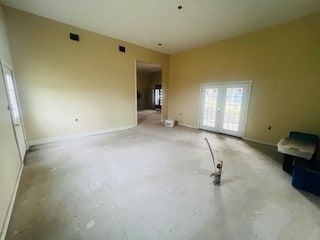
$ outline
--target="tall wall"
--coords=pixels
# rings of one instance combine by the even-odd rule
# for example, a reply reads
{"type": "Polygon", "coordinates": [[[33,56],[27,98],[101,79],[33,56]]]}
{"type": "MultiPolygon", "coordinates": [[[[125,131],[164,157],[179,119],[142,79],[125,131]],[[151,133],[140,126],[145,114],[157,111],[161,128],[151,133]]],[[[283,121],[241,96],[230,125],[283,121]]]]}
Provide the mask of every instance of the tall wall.
{"type": "MultiPolygon", "coordinates": [[[[8,104],[5,89],[3,77],[0,70],[0,239],[2,239],[4,233],[3,230],[5,220],[11,200],[13,194],[21,163],[19,154],[11,121],[10,113],[7,108],[8,104]]],[[[2,8],[2,6],[0,3],[0,59],[7,64],[12,66],[12,62],[6,30],[2,8]]]]}
{"type": "Polygon", "coordinates": [[[288,135],[290,131],[294,130],[312,133],[320,135],[320,47],[319,43],[320,35],[320,13],[301,18],[290,22],[221,41],[170,56],[169,107],[169,117],[187,125],[198,127],[200,83],[226,82],[231,81],[253,80],[251,101],[245,137],[266,142],[276,143],[280,138],[288,135]],[[273,126],[269,131],[268,126],[273,126]]]}
{"type": "MultiPolygon", "coordinates": [[[[10,8],[5,7],[5,14],[12,55],[16,70],[17,83],[20,94],[26,132],[28,140],[36,140],[79,133],[131,125],[135,125],[135,60],[162,65],[164,88],[166,93],[168,82],[169,56],[164,54],[78,28],[34,15],[10,8]],[[80,42],[69,41],[69,32],[80,34],[80,42]],[[118,46],[123,44],[126,48],[126,53],[118,52],[118,46]]],[[[164,115],[167,116],[167,102],[165,102],[164,115]]]]}
{"type": "Polygon", "coordinates": [[[149,99],[150,95],[149,90],[149,74],[148,72],[138,71],[137,74],[137,91],[139,91],[141,95],[140,96],[137,103],[138,110],[141,110],[150,109],[150,103],[149,99]]]}

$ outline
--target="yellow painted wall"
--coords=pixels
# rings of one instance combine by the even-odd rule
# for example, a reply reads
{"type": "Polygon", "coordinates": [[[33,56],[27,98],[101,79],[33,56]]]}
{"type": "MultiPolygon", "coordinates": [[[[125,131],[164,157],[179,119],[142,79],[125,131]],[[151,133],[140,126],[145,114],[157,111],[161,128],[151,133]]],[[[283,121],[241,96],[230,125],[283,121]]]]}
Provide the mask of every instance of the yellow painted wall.
{"type": "Polygon", "coordinates": [[[149,109],[150,106],[149,101],[149,94],[150,96],[149,89],[149,74],[148,72],[138,71],[137,74],[137,91],[139,91],[141,95],[137,102],[138,110],[142,110],[149,109]]]}
{"type": "Polygon", "coordinates": [[[153,89],[155,88],[155,85],[161,85],[162,83],[161,79],[162,77],[162,72],[160,71],[158,72],[153,72],[149,74],[150,88],[153,89]]]}
{"type": "MultiPolygon", "coordinates": [[[[3,226],[5,219],[10,203],[13,194],[16,181],[21,164],[18,149],[16,143],[13,129],[11,121],[10,113],[7,109],[8,103],[5,90],[3,77],[0,70],[0,240],[4,233],[3,230],[3,226]]],[[[10,65],[12,65],[12,61],[6,31],[2,8],[0,3],[0,59],[10,65]]]]}
{"type": "MultiPolygon", "coordinates": [[[[135,124],[135,100],[136,96],[135,85],[135,60],[162,65],[164,87],[167,91],[169,60],[169,56],[164,54],[71,26],[10,8],[4,7],[5,15],[12,55],[16,71],[16,76],[21,102],[27,136],[28,140],[35,140],[78,133],[131,125],[135,124]],[[80,35],[80,43],[69,40],[69,32],[74,32],[80,35]],[[125,45],[126,53],[118,52],[118,45],[125,45]],[[78,123],[74,120],[78,118],[78,123]]],[[[167,113],[165,102],[164,117],[167,113]]]]}
{"type": "Polygon", "coordinates": [[[200,83],[253,80],[252,96],[245,137],[266,142],[275,143],[281,138],[287,135],[292,130],[314,133],[320,135],[320,14],[314,14],[290,22],[214,43],[170,56],[169,105],[169,118],[178,120],[180,123],[197,127],[198,125],[200,83]],[[272,130],[268,131],[268,126],[272,126],[272,130]]]}

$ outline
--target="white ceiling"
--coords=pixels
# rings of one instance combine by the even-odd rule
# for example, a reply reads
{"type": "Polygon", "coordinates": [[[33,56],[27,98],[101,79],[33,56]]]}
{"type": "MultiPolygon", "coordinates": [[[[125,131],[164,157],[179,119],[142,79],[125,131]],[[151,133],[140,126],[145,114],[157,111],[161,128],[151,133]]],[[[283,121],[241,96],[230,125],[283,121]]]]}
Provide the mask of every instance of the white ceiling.
{"type": "Polygon", "coordinates": [[[216,41],[287,21],[315,12],[320,11],[320,0],[0,0],[5,5],[19,9],[105,35],[169,54],[175,53],[211,42],[216,41]],[[177,5],[182,5],[182,10],[177,9],[177,5]],[[162,46],[157,45],[162,42],[162,46]]]}

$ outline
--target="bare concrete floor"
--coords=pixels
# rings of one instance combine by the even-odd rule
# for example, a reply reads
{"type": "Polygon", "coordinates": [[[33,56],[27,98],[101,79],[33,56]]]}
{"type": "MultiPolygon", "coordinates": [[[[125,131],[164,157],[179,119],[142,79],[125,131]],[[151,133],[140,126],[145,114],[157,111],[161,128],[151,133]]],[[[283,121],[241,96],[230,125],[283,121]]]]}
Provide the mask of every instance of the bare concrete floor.
{"type": "Polygon", "coordinates": [[[165,128],[159,120],[159,113],[149,113],[139,126],[130,130],[35,147],[28,153],[8,233],[7,239],[27,240],[48,239],[52,240],[73,239],[149,239],[215,239],[219,240],[248,239],[297,239],[320,240],[320,202],[318,198],[310,194],[298,191],[291,186],[291,177],[281,170],[281,156],[274,147],[248,142],[235,138],[182,127],[165,128]],[[208,137],[213,145],[216,157],[223,160],[225,165],[221,186],[213,186],[210,176],[212,169],[210,154],[204,141],[204,137],[208,137]]]}

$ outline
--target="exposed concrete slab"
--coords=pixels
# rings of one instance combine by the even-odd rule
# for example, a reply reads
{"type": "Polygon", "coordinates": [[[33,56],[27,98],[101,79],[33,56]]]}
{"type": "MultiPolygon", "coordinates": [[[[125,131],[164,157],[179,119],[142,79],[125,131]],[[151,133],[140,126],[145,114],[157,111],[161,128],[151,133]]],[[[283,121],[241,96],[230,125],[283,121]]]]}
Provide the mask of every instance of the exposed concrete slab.
{"type": "Polygon", "coordinates": [[[291,186],[291,177],[281,170],[281,156],[274,147],[249,142],[236,138],[182,127],[166,128],[159,120],[161,114],[148,112],[146,117],[140,118],[142,122],[139,126],[129,130],[60,143],[42,145],[34,148],[28,153],[8,233],[6,239],[51,239],[140,239],[247,239],[299,239],[320,240],[320,199],[308,193],[298,191],[291,186]],[[224,161],[224,169],[221,186],[214,186],[209,176],[213,168],[209,152],[204,141],[205,136],[210,140],[217,158],[224,161]]]}

